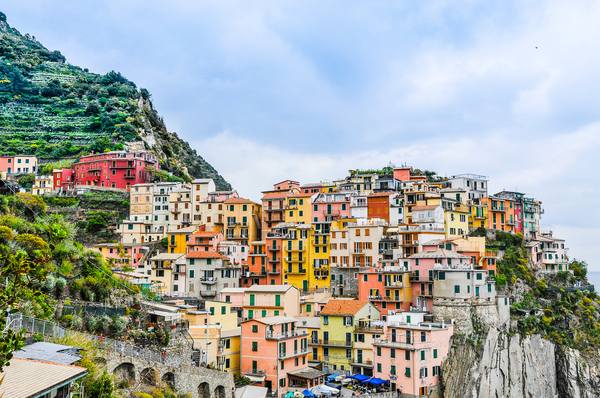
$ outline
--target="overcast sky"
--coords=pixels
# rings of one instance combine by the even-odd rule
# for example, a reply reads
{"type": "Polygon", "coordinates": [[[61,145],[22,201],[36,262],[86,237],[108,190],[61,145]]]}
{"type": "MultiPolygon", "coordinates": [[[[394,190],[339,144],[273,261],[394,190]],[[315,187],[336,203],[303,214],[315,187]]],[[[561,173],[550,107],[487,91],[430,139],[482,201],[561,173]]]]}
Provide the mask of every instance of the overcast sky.
{"type": "Polygon", "coordinates": [[[185,139],[245,197],[256,200],[277,181],[290,178],[305,183],[344,177],[349,169],[382,167],[391,162],[436,171],[441,175],[473,173],[489,176],[491,194],[503,189],[518,190],[543,201],[546,212],[542,220],[543,228],[567,239],[571,257],[586,259],[595,270],[600,271],[600,228],[598,175],[600,170],[600,1],[505,1],[499,2],[453,1],[287,1],[283,2],[174,0],[66,1],[21,0],[5,2],[0,10],[20,33],[30,33],[51,50],[61,50],[69,62],[102,74],[115,69],[152,93],[154,104],[170,129],[185,139]]]}

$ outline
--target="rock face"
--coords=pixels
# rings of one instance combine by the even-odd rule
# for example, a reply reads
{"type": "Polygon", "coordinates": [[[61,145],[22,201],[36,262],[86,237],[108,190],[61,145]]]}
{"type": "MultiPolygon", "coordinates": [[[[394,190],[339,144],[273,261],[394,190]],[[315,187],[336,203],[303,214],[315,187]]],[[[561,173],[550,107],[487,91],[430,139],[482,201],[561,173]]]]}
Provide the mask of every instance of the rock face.
{"type": "Polygon", "coordinates": [[[437,397],[452,398],[583,398],[600,397],[600,372],[598,363],[582,357],[579,351],[556,346],[539,335],[533,335],[522,338],[518,335],[509,336],[504,332],[492,327],[479,350],[470,345],[459,343],[454,346],[448,359],[444,362],[442,370],[442,387],[438,393],[437,397]]]}

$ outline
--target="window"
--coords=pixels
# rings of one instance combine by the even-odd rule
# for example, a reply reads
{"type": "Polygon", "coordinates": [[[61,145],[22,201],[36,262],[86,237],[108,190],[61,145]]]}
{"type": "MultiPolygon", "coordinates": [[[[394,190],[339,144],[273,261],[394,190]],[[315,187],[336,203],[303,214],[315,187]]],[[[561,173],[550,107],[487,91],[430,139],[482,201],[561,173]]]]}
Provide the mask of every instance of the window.
{"type": "Polygon", "coordinates": [[[382,371],[382,365],[381,363],[377,363],[377,372],[381,373],[382,371]]]}
{"type": "Polygon", "coordinates": [[[482,275],[484,274],[480,273],[477,273],[477,275],[476,279],[478,280],[482,280],[482,275]]]}
{"type": "Polygon", "coordinates": [[[410,367],[406,367],[405,369],[404,376],[408,378],[412,377],[411,376],[411,369],[410,367]]]}
{"type": "Polygon", "coordinates": [[[250,296],[250,306],[254,306],[255,304],[255,296],[256,295],[252,294],[250,296]]]}
{"type": "Polygon", "coordinates": [[[405,360],[409,361],[410,359],[410,352],[409,350],[405,350],[405,360]]]}
{"type": "Polygon", "coordinates": [[[324,325],[328,325],[329,324],[328,321],[328,316],[323,316],[323,323],[324,325]]]}
{"type": "Polygon", "coordinates": [[[436,359],[437,359],[437,349],[433,349],[433,358],[436,359]]]}
{"type": "Polygon", "coordinates": [[[435,377],[440,375],[440,366],[434,366],[432,369],[432,375],[435,377]]]}
{"type": "Polygon", "coordinates": [[[395,365],[391,365],[390,374],[395,375],[396,373],[396,367],[395,365]]]}
{"type": "Polygon", "coordinates": [[[381,356],[381,347],[377,347],[376,350],[377,356],[381,356]]]}
{"type": "Polygon", "coordinates": [[[211,316],[214,316],[215,312],[215,311],[214,307],[210,307],[210,310],[209,308],[211,316]]]}
{"type": "Polygon", "coordinates": [[[194,270],[190,270],[189,272],[189,276],[190,278],[194,278],[194,270]]]}
{"type": "Polygon", "coordinates": [[[492,285],[488,283],[487,286],[488,288],[488,292],[492,292],[492,285]]]}
{"type": "Polygon", "coordinates": [[[426,332],[422,331],[421,334],[421,342],[426,342],[426,332]]]}
{"type": "Polygon", "coordinates": [[[225,368],[230,368],[230,360],[228,357],[225,362],[225,368]]]}
{"type": "Polygon", "coordinates": [[[454,292],[456,293],[460,293],[460,285],[455,285],[454,288],[454,292]]]}
{"type": "Polygon", "coordinates": [[[353,318],[351,317],[344,317],[344,326],[352,326],[353,324],[353,318]]]}
{"type": "Polygon", "coordinates": [[[364,282],[368,282],[368,275],[366,274],[364,274],[363,278],[364,282]]]}
{"type": "Polygon", "coordinates": [[[421,350],[420,353],[421,361],[425,361],[425,350],[421,350]]]}
{"type": "Polygon", "coordinates": [[[390,353],[391,358],[396,358],[396,350],[393,348],[391,348],[390,353]]]}

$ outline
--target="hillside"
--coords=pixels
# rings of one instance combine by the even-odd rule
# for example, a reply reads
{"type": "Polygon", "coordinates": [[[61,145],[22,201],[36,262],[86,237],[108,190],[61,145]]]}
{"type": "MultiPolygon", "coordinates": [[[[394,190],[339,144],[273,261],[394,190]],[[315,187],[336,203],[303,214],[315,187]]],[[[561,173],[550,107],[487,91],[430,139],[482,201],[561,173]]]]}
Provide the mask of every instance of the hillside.
{"type": "Polygon", "coordinates": [[[138,89],[136,85],[117,72],[112,71],[104,75],[92,73],[87,69],[68,64],[64,56],[58,51],[50,51],[29,34],[23,35],[8,25],[5,14],[0,12],[0,155],[29,154],[36,155],[44,163],[66,158],[74,158],[82,154],[125,148],[150,150],[160,157],[161,168],[184,180],[199,178],[213,178],[218,190],[231,190],[230,184],[186,142],[173,133],[169,133],[162,119],[152,105],[149,92],[145,89],[138,89]]]}

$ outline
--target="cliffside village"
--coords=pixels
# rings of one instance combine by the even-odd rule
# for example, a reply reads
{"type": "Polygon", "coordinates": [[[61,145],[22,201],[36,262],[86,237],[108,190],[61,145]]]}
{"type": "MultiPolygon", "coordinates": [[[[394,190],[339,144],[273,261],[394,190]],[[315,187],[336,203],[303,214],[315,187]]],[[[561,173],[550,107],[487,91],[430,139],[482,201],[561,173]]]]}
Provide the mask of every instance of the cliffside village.
{"type": "MultiPolygon", "coordinates": [[[[161,298],[162,303],[151,303],[160,319],[178,325],[184,322],[201,353],[200,363],[249,378],[254,385],[267,387],[281,397],[290,392],[301,392],[329,381],[340,385],[355,382],[411,396],[425,396],[438,386],[441,363],[448,354],[453,333],[470,334],[472,309],[487,322],[508,323],[510,298],[496,293],[496,263],[503,248],[486,245],[486,238],[467,236],[477,228],[523,235],[530,255],[529,267],[542,274],[569,270],[565,241],[541,230],[542,203],[520,192],[504,191],[489,195],[487,176],[464,174],[434,179],[407,167],[394,167],[372,172],[354,171],[342,180],[311,183],[284,180],[263,191],[260,204],[239,196],[236,191],[217,191],[212,179],[197,179],[189,183],[149,182],[148,167],[159,168],[157,158],[147,153],[110,152],[82,157],[69,168],[57,169],[49,176],[38,176],[31,192],[35,194],[58,194],[80,189],[123,189],[130,193],[130,217],[117,227],[120,242],[94,246],[122,277],[161,298]]],[[[37,172],[37,160],[33,157],[0,157],[1,172],[37,172]]]]}

